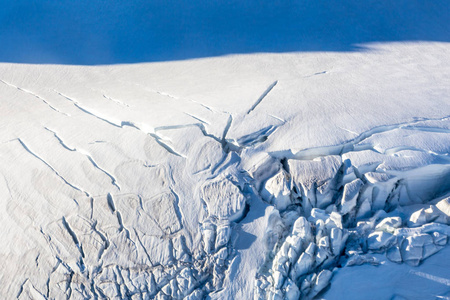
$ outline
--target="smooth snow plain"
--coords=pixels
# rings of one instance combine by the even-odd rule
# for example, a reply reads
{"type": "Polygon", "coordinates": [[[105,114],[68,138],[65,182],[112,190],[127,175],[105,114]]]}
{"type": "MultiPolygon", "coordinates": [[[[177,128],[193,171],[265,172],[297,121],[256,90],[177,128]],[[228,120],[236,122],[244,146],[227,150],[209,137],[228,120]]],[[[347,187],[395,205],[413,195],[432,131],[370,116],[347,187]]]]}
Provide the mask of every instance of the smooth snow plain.
{"type": "Polygon", "coordinates": [[[450,299],[450,272],[448,239],[450,229],[450,45],[446,42],[417,41],[360,44],[361,51],[239,54],[175,61],[99,66],[0,63],[0,297],[6,299],[431,299],[450,299]]]}

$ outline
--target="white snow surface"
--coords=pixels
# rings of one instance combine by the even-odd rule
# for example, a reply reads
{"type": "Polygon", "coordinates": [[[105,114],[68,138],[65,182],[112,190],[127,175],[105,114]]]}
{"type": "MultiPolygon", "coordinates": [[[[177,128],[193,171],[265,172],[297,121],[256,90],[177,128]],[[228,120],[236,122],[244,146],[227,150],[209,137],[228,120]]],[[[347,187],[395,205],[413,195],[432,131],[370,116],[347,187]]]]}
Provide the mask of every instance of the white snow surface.
{"type": "Polygon", "coordinates": [[[450,277],[447,240],[450,233],[450,44],[442,42],[365,43],[363,51],[247,54],[166,62],[95,66],[0,64],[0,296],[5,299],[296,299],[449,299],[450,277]]]}

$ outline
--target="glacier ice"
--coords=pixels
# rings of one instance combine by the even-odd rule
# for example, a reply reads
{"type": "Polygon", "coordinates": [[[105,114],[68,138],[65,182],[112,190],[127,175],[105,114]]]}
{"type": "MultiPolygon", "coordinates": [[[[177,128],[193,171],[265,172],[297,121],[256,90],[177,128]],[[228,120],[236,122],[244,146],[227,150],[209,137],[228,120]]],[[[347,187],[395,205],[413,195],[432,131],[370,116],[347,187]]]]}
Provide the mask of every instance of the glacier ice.
{"type": "MultiPolygon", "coordinates": [[[[448,46],[440,44],[406,45],[372,45],[370,49],[383,51],[346,53],[260,54],[168,63],[109,66],[44,66],[0,64],[0,213],[1,237],[0,295],[5,298],[34,299],[205,299],[307,299],[332,297],[342,274],[366,272],[372,265],[389,273],[398,270],[424,271],[429,261],[447,251],[450,211],[449,109],[448,62],[443,58],[448,46]]],[[[448,274],[444,272],[419,278],[423,286],[448,274]]],[[[352,280],[363,280],[359,273],[352,280]]]]}

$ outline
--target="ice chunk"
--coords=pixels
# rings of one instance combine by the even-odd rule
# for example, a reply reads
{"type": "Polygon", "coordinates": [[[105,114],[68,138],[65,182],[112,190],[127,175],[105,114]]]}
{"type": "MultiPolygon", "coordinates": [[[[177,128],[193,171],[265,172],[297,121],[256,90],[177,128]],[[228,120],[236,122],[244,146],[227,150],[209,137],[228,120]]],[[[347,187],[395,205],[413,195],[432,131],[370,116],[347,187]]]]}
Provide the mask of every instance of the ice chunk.
{"type": "Polygon", "coordinates": [[[415,266],[419,265],[419,264],[423,257],[423,248],[420,246],[415,246],[411,245],[411,242],[407,240],[404,240],[400,249],[401,251],[401,255],[404,261],[410,265],[415,266]]]}
{"type": "Polygon", "coordinates": [[[264,277],[260,277],[255,280],[255,286],[259,288],[260,289],[266,289],[269,285],[269,283],[264,277]]]}
{"type": "Polygon", "coordinates": [[[380,263],[379,262],[373,255],[369,254],[365,254],[359,255],[361,254],[355,254],[351,256],[350,257],[345,265],[347,266],[355,266],[365,264],[377,265],[380,263]]]}
{"type": "Polygon", "coordinates": [[[417,211],[412,214],[409,220],[409,225],[413,227],[416,226],[420,226],[426,223],[427,223],[427,216],[425,210],[423,208],[417,211]]]}
{"type": "Polygon", "coordinates": [[[261,192],[263,199],[270,203],[273,203],[277,209],[281,211],[286,210],[287,206],[291,204],[290,193],[289,181],[288,174],[281,169],[276,175],[268,179],[265,184],[261,192]]]}
{"type": "Polygon", "coordinates": [[[341,229],[343,228],[342,221],[342,217],[339,213],[335,212],[331,212],[330,217],[326,220],[325,224],[327,229],[330,230],[333,228],[337,228],[341,229]]]}
{"type": "Polygon", "coordinates": [[[356,179],[351,182],[346,184],[344,187],[343,197],[341,201],[341,214],[344,215],[352,211],[356,206],[357,202],[357,198],[359,194],[360,189],[363,184],[362,180],[358,179],[356,179]]]}
{"type": "Polygon", "coordinates": [[[307,275],[301,283],[300,289],[303,296],[304,295],[308,295],[310,292],[312,287],[315,283],[316,277],[317,279],[317,274],[315,273],[314,273],[307,275]]]}
{"type": "Polygon", "coordinates": [[[331,244],[331,248],[334,255],[340,255],[345,245],[346,241],[348,237],[348,233],[345,231],[341,229],[337,228],[333,228],[332,227],[330,236],[331,244]]]}
{"type": "Polygon", "coordinates": [[[301,254],[298,260],[295,265],[294,265],[290,275],[291,279],[295,281],[301,276],[307,274],[312,268],[315,262],[315,256],[316,246],[314,243],[310,243],[305,252],[301,254]]]}
{"type": "Polygon", "coordinates": [[[290,246],[288,253],[288,258],[290,263],[293,264],[298,258],[299,257],[299,253],[295,248],[291,247],[290,246]]]}
{"type": "Polygon", "coordinates": [[[286,277],[288,274],[289,269],[290,265],[290,262],[287,253],[288,251],[285,247],[284,251],[282,251],[278,252],[273,262],[273,266],[272,270],[280,272],[284,276],[286,277]]]}
{"type": "Polygon", "coordinates": [[[292,226],[299,217],[301,215],[298,209],[298,207],[297,206],[295,210],[289,210],[285,211],[282,213],[282,217],[283,221],[286,226],[292,226]]]}
{"type": "MultiPolygon", "coordinates": [[[[369,185],[372,186],[372,210],[378,210],[383,209],[389,197],[394,189],[396,183],[398,179],[392,175],[384,173],[374,172],[365,173],[364,176],[369,185]]],[[[363,195],[366,196],[366,194],[363,195]]]]}
{"type": "Polygon", "coordinates": [[[224,224],[217,227],[217,231],[215,244],[215,248],[218,249],[221,247],[225,246],[228,242],[230,238],[231,234],[231,229],[229,224],[224,224]]]}
{"type": "Polygon", "coordinates": [[[149,276],[146,276],[145,279],[146,284],[149,294],[153,296],[156,293],[157,289],[157,284],[155,280],[154,274],[150,272],[149,271],[149,276]]]}
{"type": "Polygon", "coordinates": [[[226,219],[231,221],[235,221],[242,217],[244,213],[246,203],[246,199],[237,186],[224,176],[220,176],[220,177],[206,183],[202,189],[202,198],[207,205],[209,214],[220,219],[226,219]]]}
{"type": "Polygon", "coordinates": [[[449,224],[449,217],[437,207],[433,205],[431,205],[427,208],[422,208],[419,210],[411,214],[410,218],[408,223],[410,227],[415,227],[423,225],[427,223],[434,222],[445,224],[449,224]]]}
{"type": "Polygon", "coordinates": [[[170,295],[172,298],[173,299],[178,299],[180,295],[179,292],[178,285],[176,279],[172,279],[169,284],[170,284],[170,287],[171,291],[170,295]]]}
{"type": "Polygon", "coordinates": [[[358,177],[355,173],[355,171],[349,159],[346,159],[344,162],[344,168],[342,180],[342,184],[344,185],[358,178],[358,177]]]}
{"type": "Polygon", "coordinates": [[[315,226],[315,237],[314,239],[317,244],[321,238],[328,235],[328,232],[325,226],[325,224],[323,220],[317,220],[315,226]]]}
{"type": "Polygon", "coordinates": [[[189,251],[189,250],[186,245],[185,237],[182,235],[172,238],[174,250],[174,257],[177,261],[184,262],[191,262],[191,257],[189,251]]]}
{"type": "Polygon", "coordinates": [[[308,221],[315,223],[317,219],[318,220],[323,220],[324,222],[328,219],[330,215],[323,210],[318,208],[314,208],[311,211],[311,215],[308,217],[308,221]]]}
{"type": "Polygon", "coordinates": [[[328,236],[324,236],[319,240],[318,244],[318,248],[315,261],[316,266],[320,266],[323,263],[329,258],[333,256],[331,252],[329,238],[328,236]]]}
{"type": "Polygon", "coordinates": [[[304,202],[304,208],[309,212],[313,207],[324,208],[330,204],[332,199],[331,190],[336,187],[334,180],[342,164],[340,156],[334,156],[330,156],[320,157],[313,160],[289,160],[288,163],[293,182],[298,188],[302,190],[308,202],[304,202]]]}
{"type": "Polygon", "coordinates": [[[389,217],[382,220],[376,225],[375,230],[380,231],[385,231],[392,234],[395,232],[395,229],[401,227],[402,223],[402,219],[399,217],[389,217]]]}
{"type": "Polygon", "coordinates": [[[282,236],[285,229],[285,226],[281,218],[278,210],[273,210],[269,216],[268,220],[268,224],[264,235],[264,240],[266,248],[269,251],[273,251],[276,245],[282,236]]]}
{"type": "Polygon", "coordinates": [[[421,260],[435,253],[439,250],[433,242],[433,238],[427,234],[419,234],[414,236],[410,236],[403,240],[401,247],[401,254],[405,262],[411,265],[415,266],[419,264],[421,260]]]}
{"type": "Polygon", "coordinates": [[[268,293],[268,299],[271,300],[283,300],[284,296],[282,291],[279,289],[272,290],[271,288],[268,293]]]}
{"type": "Polygon", "coordinates": [[[371,250],[378,250],[389,247],[393,244],[395,240],[395,236],[387,232],[383,231],[377,231],[370,234],[369,235],[367,241],[368,248],[371,250]]]}
{"type": "Polygon", "coordinates": [[[298,254],[304,249],[303,246],[305,243],[303,242],[301,237],[297,235],[292,235],[287,237],[285,243],[287,243],[289,244],[291,249],[292,249],[298,254]]]}
{"type": "Polygon", "coordinates": [[[285,279],[286,279],[285,275],[281,272],[277,271],[275,271],[272,276],[274,284],[275,289],[280,289],[284,283],[285,279]]]}
{"type": "Polygon", "coordinates": [[[169,282],[168,284],[164,285],[161,289],[161,290],[166,296],[170,296],[172,292],[171,286],[169,282]]]}
{"type": "Polygon", "coordinates": [[[241,164],[242,168],[246,170],[251,177],[255,180],[255,185],[257,190],[261,191],[263,185],[267,179],[271,177],[278,172],[281,168],[281,164],[279,160],[273,157],[267,153],[258,151],[259,152],[255,153],[249,149],[244,149],[240,155],[242,159],[241,164]]]}
{"type": "Polygon", "coordinates": [[[450,197],[448,197],[444,199],[439,201],[436,205],[437,208],[449,217],[450,217],[450,197]]]}
{"type": "Polygon", "coordinates": [[[300,297],[300,291],[296,284],[290,279],[289,278],[286,280],[285,287],[285,296],[287,300],[298,300],[300,297]]]}
{"type": "Polygon", "coordinates": [[[293,226],[292,234],[294,235],[298,235],[304,242],[311,242],[313,239],[311,227],[310,223],[309,223],[305,217],[299,217],[295,222],[293,226]]]}
{"type": "Polygon", "coordinates": [[[203,299],[204,297],[204,293],[202,289],[197,289],[192,292],[192,293],[185,297],[186,300],[194,300],[203,299]]]}
{"type": "Polygon", "coordinates": [[[317,276],[315,282],[315,284],[309,295],[310,298],[313,298],[318,294],[326,287],[327,287],[332,277],[333,273],[329,270],[322,270],[317,276]]]}
{"type": "Polygon", "coordinates": [[[394,176],[386,173],[376,172],[368,172],[364,174],[364,178],[369,182],[373,184],[382,183],[382,182],[386,182],[394,178],[394,176]]]}
{"type": "Polygon", "coordinates": [[[409,242],[410,247],[423,247],[423,255],[422,259],[424,259],[432,255],[441,249],[436,246],[433,239],[431,235],[427,234],[422,234],[406,238],[409,242]]]}
{"type": "MultiPolygon", "coordinates": [[[[190,283],[190,279],[192,279],[192,276],[190,272],[186,272],[186,271],[182,275],[180,271],[180,274],[176,277],[177,283],[177,285],[179,289],[180,293],[185,294],[192,286],[190,283]]],[[[186,268],[181,271],[188,270],[189,270],[189,268],[186,268]]]]}
{"type": "Polygon", "coordinates": [[[424,210],[427,216],[427,222],[435,222],[445,224],[449,224],[450,218],[443,212],[435,206],[434,205],[430,205],[430,207],[424,210]]]}
{"type": "Polygon", "coordinates": [[[389,260],[397,263],[401,263],[402,262],[402,258],[399,246],[397,245],[395,245],[393,246],[387,250],[386,255],[386,256],[389,260]]]}
{"type": "Polygon", "coordinates": [[[356,219],[359,220],[364,219],[370,217],[372,211],[371,210],[371,201],[367,198],[363,200],[360,206],[356,215],[356,219]]]}
{"type": "Polygon", "coordinates": [[[202,226],[202,234],[204,247],[204,251],[209,254],[210,253],[214,250],[215,242],[215,236],[216,232],[215,231],[215,227],[212,223],[208,222],[205,222],[202,226]]]}

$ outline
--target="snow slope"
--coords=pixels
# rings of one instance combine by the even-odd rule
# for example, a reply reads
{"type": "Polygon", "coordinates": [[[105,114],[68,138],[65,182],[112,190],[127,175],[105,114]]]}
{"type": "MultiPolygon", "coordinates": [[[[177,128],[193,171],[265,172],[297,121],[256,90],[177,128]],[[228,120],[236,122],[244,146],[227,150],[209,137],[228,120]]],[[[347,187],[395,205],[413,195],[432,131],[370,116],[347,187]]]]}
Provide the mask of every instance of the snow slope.
{"type": "MultiPolygon", "coordinates": [[[[105,61],[83,60],[91,49],[80,45],[79,57],[63,50],[65,60],[57,61],[33,51],[4,54],[0,68],[0,293],[4,299],[337,299],[400,299],[449,298],[450,273],[447,264],[450,207],[450,47],[445,37],[449,23],[445,18],[445,1],[435,1],[431,6],[411,5],[413,13],[404,15],[411,27],[372,40],[373,26],[345,37],[343,48],[325,48],[327,39],[317,48],[260,48],[259,54],[252,50],[233,49],[199,52],[194,56],[177,57],[165,43],[161,47],[169,52],[165,62],[141,62],[165,60],[117,53],[109,58],[100,46],[105,61]],[[92,66],[57,64],[19,64],[10,62],[93,63],[136,62],[142,63],[92,66]],[[364,50],[347,52],[356,43],[364,50]],[[436,24],[416,22],[435,18],[436,24]],[[204,57],[170,62],[176,58],[204,57]],[[38,56],[24,58],[23,53],[38,56]]],[[[34,18],[14,28],[32,25],[34,18]]],[[[1,49],[2,55],[15,47],[1,49]]],[[[301,9],[317,9],[313,4],[301,9]]],[[[46,39],[46,31],[36,36],[46,39]]],[[[286,20],[293,22],[296,12],[286,20]]],[[[243,30],[244,38],[253,35],[243,30]]],[[[332,20],[323,29],[332,28],[332,20]]]]}

